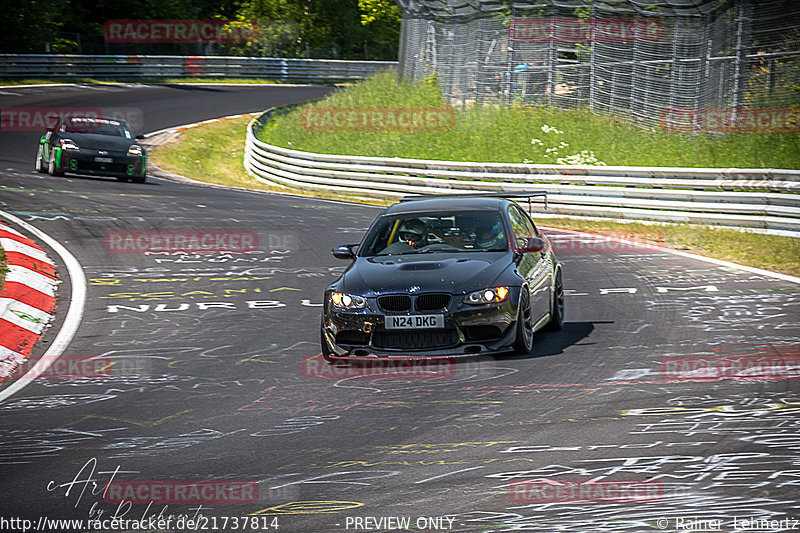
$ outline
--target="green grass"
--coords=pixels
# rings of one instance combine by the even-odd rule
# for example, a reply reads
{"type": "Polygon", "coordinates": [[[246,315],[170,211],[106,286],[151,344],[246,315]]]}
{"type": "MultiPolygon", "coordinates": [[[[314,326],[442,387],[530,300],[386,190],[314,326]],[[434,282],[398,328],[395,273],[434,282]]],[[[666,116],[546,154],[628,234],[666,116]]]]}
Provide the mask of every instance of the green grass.
{"type": "MultiPolygon", "coordinates": [[[[321,153],[465,161],[510,162],[555,163],[558,157],[565,157],[587,150],[608,165],[765,168],[800,169],[800,133],[761,132],[720,135],[667,132],[656,129],[644,130],[625,123],[617,117],[595,115],[584,109],[560,110],[538,107],[504,106],[474,106],[457,112],[456,127],[448,131],[417,132],[405,131],[311,131],[304,129],[299,110],[277,118],[277,126],[264,128],[259,137],[264,141],[284,148],[290,143],[296,149],[321,153]],[[541,131],[544,125],[556,128],[561,134],[541,131]],[[542,140],[542,146],[531,144],[532,139],[542,140]],[[557,153],[547,153],[546,148],[558,148],[557,153]]],[[[310,104],[311,108],[386,107],[440,107],[443,103],[438,85],[432,80],[414,84],[405,83],[397,86],[395,73],[384,73],[339,91],[322,101],[310,104]]]]}
{"type": "Polygon", "coordinates": [[[245,172],[243,165],[244,142],[247,125],[252,117],[242,117],[199,126],[185,131],[175,140],[154,150],[151,154],[152,161],[160,168],[198,181],[228,186],[278,192],[287,192],[301,195],[370,203],[376,203],[353,195],[330,193],[319,193],[301,189],[270,186],[256,180],[245,172]]]}
{"type": "MultiPolygon", "coordinates": [[[[800,276],[800,239],[773,236],[685,225],[649,225],[637,223],[616,223],[611,221],[558,218],[547,218],[539,221],[542,226],[577,230],[638,240],[764,269],[800,276]]],[[[340,195],[299,189],[271,187],[258,182],[245,172],[242,165],[243,147],[248,118],[239,118],[204,125],[185,131],[175,140],[153,151],[151,155],[153,162],[163,169],[203,182],[261,190],[288,192],[295,194],[385,205],[389,203],[363,199],[355,195],[340,195]]]]}

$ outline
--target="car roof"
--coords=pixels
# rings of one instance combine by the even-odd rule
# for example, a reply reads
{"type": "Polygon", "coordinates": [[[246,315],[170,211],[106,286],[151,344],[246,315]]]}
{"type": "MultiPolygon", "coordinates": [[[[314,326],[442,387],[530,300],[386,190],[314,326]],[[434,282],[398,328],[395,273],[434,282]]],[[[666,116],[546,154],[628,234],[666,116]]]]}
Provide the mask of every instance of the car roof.
{"type": "Polygon", "coordinates": [[[501,198],[470,197],[464,198],[441,198],[409,201],[398,203],[388,207],[384,212],[384,215],[395,214],[450,211],[473,210],[487,210],[504,211],[506,207],[514,202],[501,198]]]}

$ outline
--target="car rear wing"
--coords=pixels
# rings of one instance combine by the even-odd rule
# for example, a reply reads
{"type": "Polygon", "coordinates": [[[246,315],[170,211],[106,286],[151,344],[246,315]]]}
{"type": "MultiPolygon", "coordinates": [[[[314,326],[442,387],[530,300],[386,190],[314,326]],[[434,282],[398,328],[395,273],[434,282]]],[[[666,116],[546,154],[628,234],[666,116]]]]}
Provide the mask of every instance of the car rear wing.
{"type": "Polygon", "coordinates": [[[401,198],[399,202],[404,202],[420,200],[452,198],[527,198],[529,211],[531,206],[531,198],[538,197],[543,197],[545,210],[548,208],[546,191],[533,191],[531,192],[489,192],[483,193],[479,192],[473,193],[445,194],[406,196],[401,198]]]}

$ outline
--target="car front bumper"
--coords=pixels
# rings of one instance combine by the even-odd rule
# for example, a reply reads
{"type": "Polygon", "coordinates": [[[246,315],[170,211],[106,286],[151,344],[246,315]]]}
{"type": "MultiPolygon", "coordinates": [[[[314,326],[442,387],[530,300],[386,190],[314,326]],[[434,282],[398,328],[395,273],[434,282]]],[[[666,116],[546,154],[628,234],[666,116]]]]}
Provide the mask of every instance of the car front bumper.
{"type": "Polygon", "coordinates": [[[105,156],[98,155],[97,150],[76,151],[68,150],[63,150],[61,154],[61,161],[59,167],[66,172],[81,174],[96,175],[131,178],[144,176],[146,171],[146,156],[132,156],[112,153],[105,156]],[[112,161],[97,161],[97,159],[109,159],[112,161]]]}
{"type": "Polygon", "coordinates": [[[355,360],[363,358],[386,357],[404,358],[431,357],[454,357],[506,352],[511,350],[516,334],[517,303],[519,296],[519,288],[513,289],[503,303],[472,306],[460,302],[464,295],[453,296],[448,308],[438,313],[387,313],[380,311],[374,298],[368,298],[368,308],[361,310],[342,310],[330,305],[330,291],[326,293],[323,309],[322,342],[326,344],[330,359],[342,359],[355,360]],[[432,329],[389,329],[385,328],[387,314],[410,316],[425,314],[442,314],[444,318],[444,328],[432,329]]]}

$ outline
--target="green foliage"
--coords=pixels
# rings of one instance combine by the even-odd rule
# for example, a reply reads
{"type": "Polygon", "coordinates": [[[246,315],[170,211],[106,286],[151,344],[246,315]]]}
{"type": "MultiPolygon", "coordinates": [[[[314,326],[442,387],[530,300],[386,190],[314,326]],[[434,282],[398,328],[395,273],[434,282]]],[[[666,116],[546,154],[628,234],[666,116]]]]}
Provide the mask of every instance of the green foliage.
{"type": "Polygon", "coordinates": [[[367,2],[368,15],[371,19],[368,25],[363,25],[364,12],[359,10],[359,2],[355,0],[327,0],[323,2],[308,0],[248,0],[243,3],[239,12],[241,18],[257,21],[262,24],[292,28],[293,34],[291,40],[267,34],[257,44],[259,55],[278,55],[294,57],[304,57],[307,51],[319,55],[347,59],[396,59],[396,46],[399,40],[400,17],[398,7],[390,5],[389,0],[360,0],[367,2]]]}
{"type": "Polygon", "coordinates": [[[0,11],[0,26],[3,30],[0,34],[0,51],[7,53],[44,53],[46,43],[52,42],[64,22],[61,16],[61,9],[64,3],[57,0],[28,0],[19,2],[12,8],[8,6],[0,11]]]}
{"type": "MultiPolygon", "coordinates": [[[[374,156],[467,161],[553,163],[587,151],[608,165],[770,168],[800,168],[800,133],[731,133],[726,135],[692,134],[639,129],[612,116],[600,116],[583,109],[561,110],[547,107],[498,106],[475,106],[457,112],[455,129],[446,131],[310,131],[303,129],[298,111],[278,119],[276,127],[264,129],[262,141],[285,147],[289,141],[295,149],[317,152],[374,156]],[[545,124],[564,133],[557,134],[542,131],[545,124]],[[554,147],[559,148],[556,153],[546,151],[554,147]],[[543,144],[531,143],[538,138],[543,144]]],[[[396,74],[388,72],[338,92],[324,101],[311,105],[321,107],[440,107],[444,102],[434,77],[417,84],[397,83],[396,74]]]]}
{"type": "MultiPolygon", "coordinates": [[[[18,2],[13,9],[0,10],[0,23],[5,30],[0,36],[0,51],[8,53],[43,53],[49,50],[55,53],[81,53],[79,36],[85,36],[83,46],[97,47],[102,38],[104,23],[109,20],[146,19],[222,19],[255,22],[259,29],[257,39],[249,43],[229,43],[214,45],[215,53],[231,55],[290,57],[313,57],[347,59],[375,59],[392,60],[397,59],[401,14],[393,0],[142,0],[128,3],[116,0],[28,0],[18,2]]],[[[130,53],[165,54],[195,54],[199,52],[197,44],[150,43],[145,45],[127,45],[130,53]]]]}
{"type": "Polygon", "coordinates": [[[358,0],[358,6],[361,11],[361,24],[366,25],[379,21],[388,21],[394,23],[399,23],[401,19],[402,15],[399,8],[394,0],[358,0]]]}

